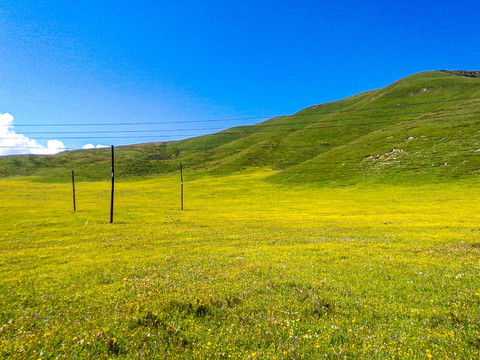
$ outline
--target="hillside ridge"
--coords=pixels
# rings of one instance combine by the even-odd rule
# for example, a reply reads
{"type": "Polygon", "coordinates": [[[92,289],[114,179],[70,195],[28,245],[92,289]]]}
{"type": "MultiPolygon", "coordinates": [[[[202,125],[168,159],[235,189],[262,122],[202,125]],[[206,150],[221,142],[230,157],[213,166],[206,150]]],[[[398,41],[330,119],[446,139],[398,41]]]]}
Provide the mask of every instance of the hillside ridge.
{"type": "MultiPolygon", "coordinates": [[[[322,184],[347,184],[369,182],[403,182],[448,181],[479,174],[480,138],[478,113],[480,109],[480,71],[440,70],[414,74],[399,80],[383,88],[368,91],[337,101],[310,106],[289,116],[276,117],[254,125],[234,127],[217,133],[178,141],[140,144],[118,147],[116,152],[118,175],[123,176],[145,176],[176,172],[180,161],[192,176],[215,175],[219,176],[253,168],[270,168],[276,172],[267,180],[278,182],[312,182],[322,184]],[[391,149],[400,149],[390,155],[391,149]]],[[[77,169],[83,179],[101,179],[109,172],[109,149],[70,151],[47,157],[29,156],[17,156],[0,159],[0,175],[39,175],[46,181],[68,181],[67,169],[77,169]]]]}

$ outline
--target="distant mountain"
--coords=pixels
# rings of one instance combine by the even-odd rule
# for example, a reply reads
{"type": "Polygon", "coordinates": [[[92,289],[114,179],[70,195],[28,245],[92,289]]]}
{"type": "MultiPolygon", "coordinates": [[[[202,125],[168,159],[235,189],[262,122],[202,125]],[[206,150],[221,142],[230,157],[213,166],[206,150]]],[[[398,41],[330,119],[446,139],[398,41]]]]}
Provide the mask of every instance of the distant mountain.
{"type": "MultiPolygon", "coordinates": [[[[415,182],[448,181],[480,174],[480,71],[449,71],[443,70],[416,74],[398,81],[384,88],[366,92],[338,101],[309,107],[293,115],[275,118],[255,125],[237,127],[209,135],[172,142],[141,144],[117,148],[117,173],[122,176],[149,175],[178,171],[178,165],[181,161],[190,174],[207,174],[223,175],[252,168],[267,167],[278,171],[268,180],[278,182],[311,182],[344,185],[367,182],[409,183],[415,182]]],[[[75,170],[84,178],[99,179],[109,175],[109,149],[68,151],[54,156],[19,156],[0,158],[0,175],[42,175],[45,180],[68,180],[68,169],[75,170]]]]}

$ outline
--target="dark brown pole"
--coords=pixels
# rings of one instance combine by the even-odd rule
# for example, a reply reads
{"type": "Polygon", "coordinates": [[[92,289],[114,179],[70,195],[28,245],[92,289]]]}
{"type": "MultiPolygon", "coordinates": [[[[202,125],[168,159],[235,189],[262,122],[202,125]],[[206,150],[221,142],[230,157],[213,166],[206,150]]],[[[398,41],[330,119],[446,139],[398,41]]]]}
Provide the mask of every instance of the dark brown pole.
{"type": "Polygon", "coordinates": [[[184,198],[183,189],[183,174],[182,163],[180,163],[180,167],[181,183],[181,209],[182,211],[184,207],[183,204],[183,196],[184,198]]]}
{"type": "Polygon", "coordinates": [[[111,145],[111,185],[112,183],[111,190],[111,200],[110,219],[110,223],[113,223],[113,218],[114,198],[114,147],[115,146],[111,145]]]}
{"type": "Polygon", "coordinates": [[[75,183],[74,176],[74,172],[72,169],[72,180],[73,196],[73,208],[74,212],[76,211],[76,207],[75,194],[75,183]]]}

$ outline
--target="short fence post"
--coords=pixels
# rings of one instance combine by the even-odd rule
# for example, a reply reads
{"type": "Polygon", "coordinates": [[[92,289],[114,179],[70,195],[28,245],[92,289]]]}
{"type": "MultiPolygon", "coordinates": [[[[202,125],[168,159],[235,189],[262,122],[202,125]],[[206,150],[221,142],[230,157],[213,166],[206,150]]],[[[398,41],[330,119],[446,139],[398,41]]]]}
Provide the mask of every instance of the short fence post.
{"type": "Polygon", "coordinates": [[[183,172],[182,163],[180,163],[180,169],[181,187],[181,210],[185,209],[184,208],[184,204],[183,206],[184,201],[184,197],[183,180],[183,172]]]}

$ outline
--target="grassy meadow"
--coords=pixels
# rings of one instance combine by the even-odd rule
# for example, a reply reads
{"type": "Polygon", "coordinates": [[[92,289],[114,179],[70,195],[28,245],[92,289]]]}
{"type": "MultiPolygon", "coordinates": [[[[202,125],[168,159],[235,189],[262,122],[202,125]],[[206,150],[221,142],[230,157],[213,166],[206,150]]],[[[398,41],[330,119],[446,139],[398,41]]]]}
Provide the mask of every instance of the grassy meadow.
{"type": "Polygon", "coordinates": [[[452,182],[417,185],[364,185],[326,187],[304,184],[273,183],[265,180],[275,171],[258,169],[222,177],[208,176],[185,179],[185,210],[180,210],[179,174],[124,180],[116,183],[114,224],[109,224],[109,181],[77,181],[77,213],[72,212],[71,188],[69,182],[41,182],[32,177],[0,178],[1,199],[0,266],[0,358],[51,359],[123,358],[252,359],[418,359],[478,359],[480,355],[480,189],[476,176],[452,182]]]}

